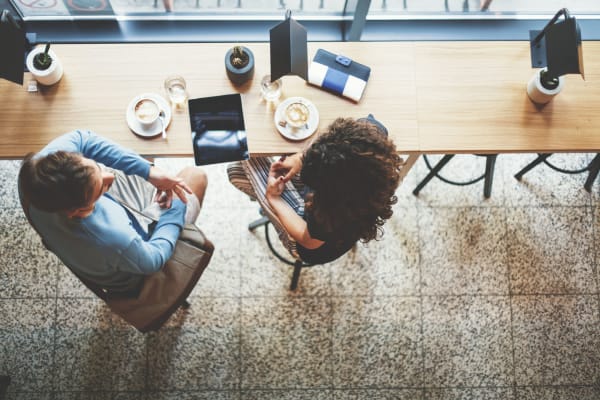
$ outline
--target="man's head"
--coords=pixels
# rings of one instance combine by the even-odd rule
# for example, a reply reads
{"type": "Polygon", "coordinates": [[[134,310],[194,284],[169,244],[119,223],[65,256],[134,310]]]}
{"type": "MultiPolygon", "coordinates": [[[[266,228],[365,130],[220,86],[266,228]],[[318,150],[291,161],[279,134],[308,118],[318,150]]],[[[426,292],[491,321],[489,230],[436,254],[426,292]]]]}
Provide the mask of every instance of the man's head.
{"type": "Polygon", "coordinates": [[[77,153],[60,151],[40,157],[34,157],[33,153],[28,154],[22,163],[19,178],[20,188],[33,206],[43,211],[50,212],[63,212],[69,217],[85,217],[91,214],[97,201],[103,193],[107,191],[114,179],[114,174],[103,171],[96,162],[77,153]]]}

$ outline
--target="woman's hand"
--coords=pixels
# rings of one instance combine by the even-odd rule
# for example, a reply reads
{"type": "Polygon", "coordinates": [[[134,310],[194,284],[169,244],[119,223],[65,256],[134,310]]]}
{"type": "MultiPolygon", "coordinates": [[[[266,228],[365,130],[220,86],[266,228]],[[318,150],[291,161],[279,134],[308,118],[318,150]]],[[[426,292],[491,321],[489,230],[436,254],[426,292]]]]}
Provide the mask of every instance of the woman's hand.
{"type": "Polygon", "coordinates": [[[271,167],[267,181],[266,193],[267,197],[272,196],[279,197],[283,192],[285,188],[285,183],[284,176],[280,174],[271,167]]]}
{"type": "Polygon", "coordinates": [[[275,170],[279,175],[283,175],[284,182],[288,182],[290,179],[301,171],[303,163],[302,158],[302,153],[296,153],[290,156],[283,156],[278,160],[271,164],[271,171],[275,170]]]}
{"type": "Polygon", "coordinates": [[[169,174],[157,167],[151,165],[148,181],[157,188],[157,192],[155,198],[161,208],[170,208],[172,202],[173,194],[174,193],[185,203],[187,203],[187,199],[186,192],[191,194],[192,191],[182,178],[169,174]]]}

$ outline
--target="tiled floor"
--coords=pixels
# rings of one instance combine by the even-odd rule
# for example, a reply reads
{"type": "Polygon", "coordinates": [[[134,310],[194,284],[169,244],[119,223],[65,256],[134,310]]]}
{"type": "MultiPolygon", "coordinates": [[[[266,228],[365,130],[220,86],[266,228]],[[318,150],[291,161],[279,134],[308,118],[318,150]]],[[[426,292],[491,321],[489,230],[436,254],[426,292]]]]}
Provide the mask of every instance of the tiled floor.
{"type": "MultiPolygon", "coordinates": [[[[217,247],[212,262],[191,297],[192,309],[177,314],[160,332],[144,335],[125,325],[79,284],[54,256],[47,254],[22,214],[15,193],[18,161],[0,161],[0,375],[12,376],[8,399],[47,400],[134,400],[183,399],[252,400],[257,399],[400,400],[600,400],[600,313],[598,251],[600,244],[598,182],[590,195],[583,190],[584,175],[566,176],[540,166],[525,176],[521,184],[511,176],[534,156],[530,155],[500,155],[491,200],[482,200],[482,183],[469,187],[453,187],[434,180],[416,198],[410,193],[426,169],[420,160],[399,190],[394,217],[387,223],[383,239],[357,249],[333,263],[304,270],[296,294],[288,290],[292,270],[269,254],[262,231],[250,234],[245,225],[258,216],[257,206],[228,185],[223,165],[207,167],[210,182],[200,225],[217,247]]],[[[473,156],[458,156],[442,171],[449,176],[465,178],[481,171],[483,159],[473,156]]],[[[557,164],[575,166],[590,160],[590,155],[556,156],[557,164]]],[[[192,160],[157,160],[163,167],[176,169],[192,160]]]]}

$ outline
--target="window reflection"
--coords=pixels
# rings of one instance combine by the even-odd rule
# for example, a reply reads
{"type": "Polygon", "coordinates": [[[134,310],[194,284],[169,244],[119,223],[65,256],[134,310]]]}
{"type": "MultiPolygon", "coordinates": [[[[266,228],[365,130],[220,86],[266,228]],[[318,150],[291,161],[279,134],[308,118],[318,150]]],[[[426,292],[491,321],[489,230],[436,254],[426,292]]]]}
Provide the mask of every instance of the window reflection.
{"type": "Polygon", "coordinates": [[[566,7],[574,13],[584,13],[597,14],[600,10],[600,1],[596,0],[379,0],[372,0],[370,9],[371,13],[401,14],[430,13],[438,14],[457,13],[490,13],[513,14],[517,13],[553,14],[560,8],[566,7]]]}
{"type": "Polygon", "coordinates": [[[167,15],[172,14],[209,16],[255,16],[259,19],[265,16],[281,16],[284,10],[289,9],[297,15],[307,14],[312,15],[342,15],[346,0],[183,0],[10,0],[24,18],[44,16],[55,17],[76,17],[80,16],[95,17],[126,15],[167,15]]]}
{"type": "MultiPolygon", "coordinates": [[[[295,16],[338,19],[343,17],[345,10],[355,7],[357,0],[176,0],[10,0],[25,20],[30,19],[92,18],[113,18],[117,16],[141,16],[161,18],[171,18],[175,16],[207,18],[250,18],[261,19],[282,16],[283,10],[291,9],[295,16]]],[[[558,8],[567,7],[574,14],[600,14],[600,1],[596,0],[371,0],[369,17],[408,18],[419,15],[434,15],[441,18],[467,14],[484,18],[491,15],[540,14],[553,14],[558,8]]]]}

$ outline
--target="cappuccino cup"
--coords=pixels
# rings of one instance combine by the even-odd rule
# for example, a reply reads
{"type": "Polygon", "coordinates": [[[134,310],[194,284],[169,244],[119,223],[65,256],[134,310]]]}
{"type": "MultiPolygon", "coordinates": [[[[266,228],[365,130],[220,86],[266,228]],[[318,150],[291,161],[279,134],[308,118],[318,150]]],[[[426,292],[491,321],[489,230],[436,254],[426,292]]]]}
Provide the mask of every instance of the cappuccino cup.
{"type": "Polygon", "coordinates": [[[135,104],[134,109],[134,113],[135,117],[138,121],[143,127],[147,128],[151,126],[155,123],[159,116],[160,108],[156,101],[150,98],[142,98],[135,104]]]}
{"type": "Polygon", "coordinates": [[[310,116],[310,112],[308,108],[304,103],[300,102],[295,102],[290,104],[289,104],[285,110],[285,118],[286,122],[290,127],[295,128],[300,128],[304,127],[307,123],[310,116]]]}

